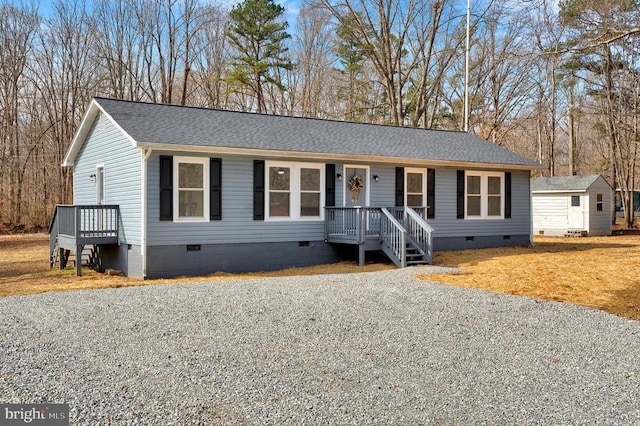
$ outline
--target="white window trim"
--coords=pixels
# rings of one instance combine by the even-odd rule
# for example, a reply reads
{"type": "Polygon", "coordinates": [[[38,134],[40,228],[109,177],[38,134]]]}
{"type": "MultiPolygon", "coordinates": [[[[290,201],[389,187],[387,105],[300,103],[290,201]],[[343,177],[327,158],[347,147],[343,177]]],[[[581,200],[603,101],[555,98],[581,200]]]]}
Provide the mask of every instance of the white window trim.
{"type": "Polygon", "coordinates": [[[595,196],[596,202],[596,213],[599,214],[604,212],[604,194],[602,193],[596,193],[596,198],[595,196]],[[601,199],[601,201],[598,201],[598,195],[600,195],[601,199]],[[599,204],[601,208],[599,210],[598,208],[599,204]]]}
{"type": "Polygon", "coordinates": [[[470,220],[495,220],[504,219],[504,172],[465,171],[465,197],[464,201],[465,211],[465,219],[470,220]],[[469,176],[480,176],[480,215],[469,215],[468,212],[469,205],[468,200],[468,190],[467,185],[469,176]],[[488,214],[488,177],[500,177],[500,215],[490,216],[488,214]]]}
{"type": "Polygon", "coordinates": [[[173,216],[173,222],[188,223],[195,223],[210,222],[210,217],[209,207],[210,205],[210,182],[209,157],[198,157],[174,156],[173,159],[173,216]],[[181,163],[203,164],[203,192],[203,217],[180,217],[179,212],[179,165],[181,163]]]}
{"type": "Polygon", "coordinates": [[[287,162],[285,161],[265,161],[265,221],[277,222],[288,221],[315,221],[324,220],[325,192],[325,164],[320,163],[287,162]],[[290,185],[289,216],[269,216],[270,195],[269,178],[269,169],[273,167],[280,167],[290,169],[290,185]],[[301,204],[301,190],[300,185],[301,169],[318,169],[320,172],[320,186],[319,190],[320,196],[320,208],[318,216],[301,216],[300,212],[301,204]]]}
{"type": "Polygon", "coordinates": [[[369,206],[370,194],[371,180],[370,165],[344,164],[343,166],[342,174],[343,178],[342,182],[343,200],[343,206],[350,206],[350,196],[347,192],[346,188],[346,184],[349,180],[351,176],[347,176],[346,170],[350,168],[355,169],[366,169],[366,179],[364,180],[365,194],[364,206],[369,206]]]}
{"type": "Polygon", "coordinates": [[[427,199],[427,170],[420,168],[405,168],[404,185],[404,206],[407,206],[408,194],[409,196],[408,189],[408,174],[411,173],[417,174],[418,173],[422,174],[422,190],[423,206],[412,206],[415,207],[426,207],[427,199]]]}

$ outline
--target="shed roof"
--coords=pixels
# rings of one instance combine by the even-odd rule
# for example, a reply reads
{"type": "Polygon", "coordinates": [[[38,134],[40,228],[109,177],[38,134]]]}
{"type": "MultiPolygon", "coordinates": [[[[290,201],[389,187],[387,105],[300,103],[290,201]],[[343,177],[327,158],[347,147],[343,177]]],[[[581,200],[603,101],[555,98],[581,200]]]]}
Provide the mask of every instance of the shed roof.
{"type": "MultiPolygon", "coordinates": [[[[96,97],[86,115],[96,115],[99,109],[111,118],[131,139],[134,146],[162,149],[196,149],[252,150],[279,155],[286,153],[364,158],[374,158],[391,160],[423,160],[437,162],[473,163],[489,165],[507,165],[515,168],[530,169],[538,167],[538,163],[468,133],[459,131],[432,130],[273,115],[118,100],[96,97]]],[[[65,160],[65,165],[72,165],[88,129],[80,129],[65,160]]],[[[92,126],[86,116],[82,126],[92,126]]]]}
{"type": "Polygon", "coordinates": [[[532,192],[586,192],[596,180],[600,178],[604,180],[600,175],[597,174],[593,175],[581,175],[557,177],[542,177],[534,179],[532,186],[532,192]]]}

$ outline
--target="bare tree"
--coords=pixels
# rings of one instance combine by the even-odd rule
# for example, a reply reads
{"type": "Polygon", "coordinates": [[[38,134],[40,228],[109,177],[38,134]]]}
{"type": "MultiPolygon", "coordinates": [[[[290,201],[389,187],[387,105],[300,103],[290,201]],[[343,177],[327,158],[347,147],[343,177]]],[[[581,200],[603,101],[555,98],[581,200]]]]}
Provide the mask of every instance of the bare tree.
{"type": "Polygon", "coordinates": [[[530,74],[532,55],[529,40],[526,34],[527,28],[523,14],[516,10],[509,10],[506,3],[494,2],[489,11],[482,27],[476,36],[477,44],[474,54],[476,65],[476,83],[482,100],[480,109],[477,113],[475,126],[480,136],[498,145],[504,145],[510,131],[510,125],[530,99],[529,95],[534,84],[530,74]]]}
{"type": "Polygon", "coordinates": [[[39,18],[34,7],[21,4],[16,5],[3,1],[0,5],[0,175],[0,208],[5,211],[10,222],[16,225],[22,222],[22,182],[28,157],[23,150],[22,142],[24,127],[23,120],[25,97],[31,96],[32,91],[27,78],[27,69],[31,59],[33,40],[39,25],[39,18]]]}
{"type": "Polygon", "coordinates": [[[121,99],[138,100],[144,100],[146,96],[144,70],[142,58],[145,49],[138,31],[137,19],[139,15],[133,2],[126,0],[97,0],[94,6],[94,19],[95,25],[93,41],[96,56],[104,75],[100,90],[107,95],[121,99]]]}
{"type": "Polygon", "coordinates": [[[293,84],[289,84],[289,95],[292,99],[293,110],[303,116],[312,117],[319,117],[324,115],[322,103],[329,92],[330,79],[332,56],[332,30],[331,16],[326,10],[315,4],[311,3],[302,5],[297,20],[297,32],[294,38],[293,54],[297,65],[294,71],[293,84]]]}
{"type": "MultiPolygon", "coordinates": [[[[620,189],[622,202],[627,227],[633,225],[633,207],[632,196],[635,185],[635,173],[637,149],[637,134],[632,129],[636,126],[627,124],[637,121],[638,105],[627,95],[634,92],[639,65],[637,58],[638,47],[635,43],[635,23],[640,22],[640,0],[604,0],[597,2],[582,0],[565,0],[560,3],[561,8],[560,15],[564,22],[572,31],[571,45],[572,51],[580,53],[580,68],[588,81],[588,90],[600,106],[601,121],[599,125],[602,134],[608,142],[609,179],[615,189],[620,189]]],[[[611,206],[612,220],[615,224],[615,199],[611,206]]]]}
{"type": "Polygon", "coordinates": [[[395,125],[405,125],[405,106],[406,86],[413,71],[417,68],[419,57],[408,57],[408,41],[410,37],[424,37],[424,29],[415,27],[416,22],[426,22],[418,18],[433,5],[433,1],[405,0],[348,0],[335,4],[328,0],[321,0],[322,5],[327,8],[342,25],[349,35],[350,39],[359,41],[359,47],[363,53],[373,64],[384,88],[390,115],[390,121],[395,125]]]}
{"type": "Polygon", "coordinates": [[[48,164],[52,169],[52,188],[50,192],[54,203],[71,202],[72,188],[72,175],[69,169],[60,167],[62,163],[81,118],[84,109],[88,105],[99,77],[92,59],[92,45],[91,30],[94,24],[85,7],[84,2],[59,0],[54,5],[54,12],[38,34],[37,55],[33,68],[33,81],[37,94],[44,124],[42,142],[48,145],[47,153],[52,161],[48,164]]]}
{"type": "Polygon", "coordinates": [[[226,73],[226,66],[230,59],[230,54],[225,33],[228,22],[228,12],[217,5],[211,5],[204,8],[201,13],[202,25],[199,35],[195,40],[198,45],[194,50],[195,54],[194,64],[198,69],[191,74],[193,77],[195,94],[193,102],[198,105],[220,108],[229,108],[229,91],[224,80],[226,73]]]}

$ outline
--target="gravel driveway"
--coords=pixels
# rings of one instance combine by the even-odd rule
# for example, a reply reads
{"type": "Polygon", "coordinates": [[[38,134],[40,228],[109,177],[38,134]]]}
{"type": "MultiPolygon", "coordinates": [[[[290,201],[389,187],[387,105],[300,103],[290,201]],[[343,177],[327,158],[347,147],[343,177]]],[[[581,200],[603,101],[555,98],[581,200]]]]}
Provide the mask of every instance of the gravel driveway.
{"type": "Polygon", "coordinates": [[[0,299],[0,402],[69,403],[72,424],[501,424],[640,424],[640,323],[576,306],[446,286],[417,280],[414,275],[438,269],[425,267],[373,273],[245,280],[56,293],[0,299]]]}

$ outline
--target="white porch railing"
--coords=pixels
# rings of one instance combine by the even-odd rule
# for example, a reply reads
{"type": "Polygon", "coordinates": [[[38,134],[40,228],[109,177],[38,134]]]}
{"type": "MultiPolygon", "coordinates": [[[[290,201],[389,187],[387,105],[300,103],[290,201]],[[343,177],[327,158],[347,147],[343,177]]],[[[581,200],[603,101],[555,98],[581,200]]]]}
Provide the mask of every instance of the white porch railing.
{"type": "Polygon", "coordinates": [[[379,245],[377,249],[381,249],[400,267],[407,267],[407,245],[412,245],[412,263],[423,262],[432,263],[433,229],[422,216],[426,211],[426,207],[416,209],[405,207],[325,207],[325,237],[327,241],[334,243],[357,244],[361,246],[361,263],[363,263],[364,250],[376,250],[372,242],[377,241],[379,245]],[[363,248],[366,243],[368,248],[363,248]]]}
{"type": "Polygon", "coordinates": [[[410,208],[405,208],[405,219],[404,223],[408,233],[408,238],[419,248],[423,255],[423,260],[430,264],[432,263],[432,259],[433,235],[434,229],[427,223],[425,219],[414,210],[410,208]]]}
{"type": "Polygon", "coordinates": [[[368,237],[374,237],[379,236],[380,230],[380,224],[381,208],[377,207],[326,207],[325,216],[325,236],[343,236],[349,239],[354,239],[358,244],[362,244],[368,237]]]}
{"type": "Polygon", "coordinates": [[[407,232],[398,220],[386,209],[382,209],[381,226],[380,225],[381,231],[380,235],[381,243],[381,248],[397,266],[403,268],[407,266],[406,261],[406,254],[407,232]]]}

